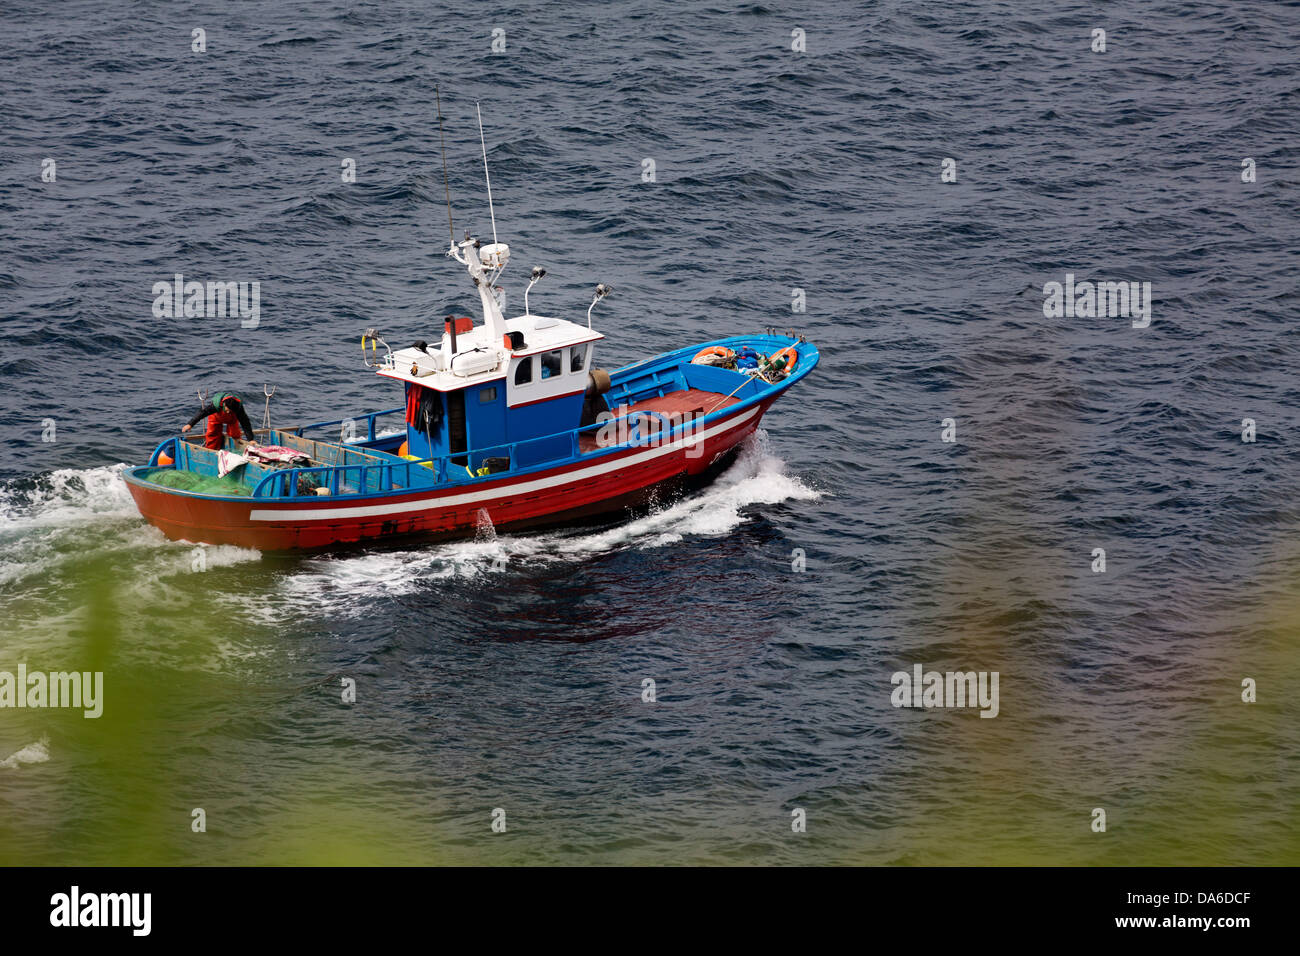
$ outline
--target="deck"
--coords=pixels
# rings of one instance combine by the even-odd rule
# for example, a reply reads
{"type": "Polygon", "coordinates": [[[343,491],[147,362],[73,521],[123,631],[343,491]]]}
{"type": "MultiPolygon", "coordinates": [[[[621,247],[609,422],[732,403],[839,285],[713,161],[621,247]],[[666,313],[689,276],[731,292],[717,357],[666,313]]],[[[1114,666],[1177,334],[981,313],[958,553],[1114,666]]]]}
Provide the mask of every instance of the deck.
{"type": "MultiPolygon", "coordinates": [[[[345,487],[352,492],[364,488],[374,491],[425,484],[415,481],[409,468],[405,469],[398,485],[398,473],[383,469],[385,465],[406,463],[392,454],[347,443],[315,440],[298,435],[288,429],[272,429],[269,434],[260,428],[256,437],[263,442],[283,446],[304,454],[315,468],[339,469],[337,494],[345,487]],[[376,485],[372,490],[370,482],[389,482],[393,484],[376,485]]],[[[648,396],[627,406],[618,406],[615,411],[643,411],[665,416],[673,426],[739,403],[741,399],[711,390],[688,388],[648,396]]],[[[201,435],[182,437],[185,448],[181,467],[207,474],[216,472],[216,454],[204,447],[201,435]]],[[[629,436],[621,428],[612,437],[605,428],[591,428],[578,435],[578,453],[588,454],[627,440],[629,436]]],[[[232,477],[252,491],[264,477],[277,471],[290,470],[280,466],[251,461],[232,477]]],[[[643,439],[655,436],[663,425],[657,418],[641,417],[635,422],[635,433],[643,439]]],[[[227,448],[242,452],[244,443],[227,439],[227,448]]]]}
{"type": "MultiPolygon", "coordinates": [[[[628,407],[628,411],[648,411],[682,420],[704,415],[738,403],[740,399],[715,392],[690,388],[673,391],[663,395],[650,397],[637,402],[628,407]]],[[[579,451],[585,454],[603,447],[598,440],[599,430],[583,432],[579,437],[579,451]]],[[[640,429],[646,435],[654,434],[659,428],[657,423],[640,429]]]]}

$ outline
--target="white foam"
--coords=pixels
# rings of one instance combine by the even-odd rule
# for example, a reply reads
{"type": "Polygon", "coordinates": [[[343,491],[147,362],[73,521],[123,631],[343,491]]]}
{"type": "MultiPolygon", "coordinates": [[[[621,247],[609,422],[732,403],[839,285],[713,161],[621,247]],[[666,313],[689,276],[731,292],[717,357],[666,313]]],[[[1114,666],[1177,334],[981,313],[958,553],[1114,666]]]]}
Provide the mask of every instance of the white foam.
{"type": "Polygon", "coordinates": [[[133,516],[137,514],[133,500],[121,476],[126,464],[86,469],[59,469],[41,477],[35,487],[20,491],[9,488],[0,489],[0,533],[36,527],[80,524],[96,518],[133,516]]]}
{"type": "Polygon", "coordinates": [[[159,542],[184,549],[181,554],[168,553],[166,563],[160,570],[172,570],[179,573],[187,573],[203,569],[233,566],[261,559],[261,551],[230,545],[201,545],[188,542],[159,542]],[[202,568],[194,567],[200,550],[202,554],[202,568]]]}
{"type": "Polygon", "coordinates": [[[580,541],[587,551],[611,550],[627,543],[655,546],[672,543],[686,535],[717,536],[729,533],[745,521],[743,509],[755,504],[772,504],[788,500],[817,500],[821,493],[784,471],[784,462],[772,455],[769,449],[766,432],[760,431],[743,446],[736,462],[710,486],[699,493],[685,497],[666,508],[580,541]]]}
{"type": "MultiPolygon", "coordinates": [[[[710,485],[646,515],[594,533],[564,531],[524,536],[499,535],[490,522],[480,519],[476,538],[417,549],[311,559],[280,583],[285,605],[313,606],[328,605],[345,615],[364,612],[357,596],[398,596],[416,591],[422,584],[457,578],[473,578],[502,573],[519,564],[586,561],[594,556],[632,548],[657,548],[680,542],[685,536],[718,536],[731,533],[746,520],[745,508],[791,500],[816,500],[821,493],[784,470],[784,463],[770,452],[766,434],[761,430],[743,446],[734,464],[710,485]]],[[[288,609],[282,605],[266,612],[277,618],[288,609]]]]}
{"type": "MultiPolygon", "coordinates": [[[[47,577],[90,551],[102,555],[129,554],[133,573],[123,578],[124,591],[145,597],[160,578],[195,572],[195,544],[169,541],[158,529],[142,520],[122,477],[125,464],[87,469],[61,469],[39,477],[32,487],[15,488],[13,484],[0,488],[0,584],[9,592],[17,582],[47,577]]],[[[204,546],[203,567],[208,570],[261,559],[258,551],[230,546],[204,546]]]]}
{"type": "Polygon", "coordinates": [[[84,554],[88,547],[98,547],[99,541],[90,542],[87,533],[100,527],[124,529],[139,515],[121,477],[124,464],[83,470],[61,469],[39,477],[32,484],[11,482],[0,488],[0,585],[9,586],[22,579],[48,574],[72,555],[84,554]]]}
{"type": "Polygon", "coordinates": [[[48,746],[48,737],[42,737],[41,739],[20,749],[4,760],[0,760],[0,768],[7,769],[16,769],[22,765],[47,762],[50,758],[48,746]]]}
{"type": "MultiPolygon", "coordinates": [[[[755,505],[819,498],[819,492],[785,471],[784,463],[770,452],[765,431],[759,431],[743,445],[735,463],[709,485],[647,514],[595,533],[572,529],[523,536],[499,535],[487,515],[480,519],[476,538],[437,545],[412,545],[409,549],[303,559],[294,570],[277,576],[274,590],[262,597],[216,589],[209,596],[267,624],[281,624],[303,613],[364,613],[363,596],[401,596],[443,580],[485,578],[531,563],[584,562],[595,556],[628,549],[669,547],[689,536],[719,536],[731,533],[746,521],[745,509],[755,505]]],[[[91,548],[98,554],[123,556],[134,570],[122,583],[123,593],[144,603],[169,596],[178,576],[194,574],[196,544],[170,541],[140,518],[117,466],[79,470],[60,470],[45,476],[33,489],[0,489],[0,582],[9,592],[14,581],[55,574],[61,565],[91,548]]],[[[260,560],[260,552],[231,546],[203,546],[204,566],[209,570],[260,560]]]]}

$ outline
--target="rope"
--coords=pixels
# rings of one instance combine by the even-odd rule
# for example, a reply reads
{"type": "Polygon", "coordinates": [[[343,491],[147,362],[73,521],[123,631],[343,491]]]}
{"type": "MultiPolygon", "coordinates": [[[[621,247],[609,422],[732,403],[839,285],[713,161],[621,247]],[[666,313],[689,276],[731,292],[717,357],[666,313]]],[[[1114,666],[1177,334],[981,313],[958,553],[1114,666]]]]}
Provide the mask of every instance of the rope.
{"type": "Polygon", "coordinates": [[[733,396],[743,387],[753,381],[754,378],[759,377],[757,371],[747,370],[743,373],[747,378],[730,393],[717,401],[704,413],[707,415],[717,408],[720,403],[733,396]]]}

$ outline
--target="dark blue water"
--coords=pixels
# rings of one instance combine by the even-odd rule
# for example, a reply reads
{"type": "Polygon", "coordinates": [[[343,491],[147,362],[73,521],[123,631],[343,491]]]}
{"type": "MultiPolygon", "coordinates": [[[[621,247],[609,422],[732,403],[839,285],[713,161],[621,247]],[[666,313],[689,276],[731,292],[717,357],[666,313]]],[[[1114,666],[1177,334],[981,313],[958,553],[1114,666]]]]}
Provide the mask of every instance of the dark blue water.
{"type": "Polygon", "coordinates": [[[70,3],[4,15],[0,45],[0,670],[91,668],[105,672],[105,716],[0,709],[0,859],[7,862],[1297,863],[1297,629],[1300,619],[1297,225],[1300,5],[1265,3],[989,3],[593,4],[455,8],[421,3],[175,5],[70,3]],[[360,364],[359,333],[373,325],[403,345],[475,304],[461,267],[450,262],[433,86],[440,83],[455,227],[490,236],[474,109],[482,103],[498,231],[516,255],[502,282],[516,311],[530,265],[548,268],[533,308],[580,319],[599,280],[616,290],[596,311],[606,369],[689,343],[776,326],[804,331],[823,363],[764,419],[764,431],[714,487],[612,527],[298,559],[211,548],[203,561],[141,522],[117,476],[193,413],[199,389],[243,391],[257,419],[268,382],[276,424],[303,423],[401,403],[360,364]],[[913,666],[1000,672],[1000,714],[893,708],[891,674],[913,666]],[[260,281],[261,320],[154,318],[152,285],[180,272],[190,279],[260,281]],[[1151,282],[1152,319],[1044,317],[1043,285],[1077,279],[1151,282]],[[357,702],[340,701],[342,679],[356,680],[357,702]],[[191,52],[193,28],[206,29],[207,52],[191,52]]]}

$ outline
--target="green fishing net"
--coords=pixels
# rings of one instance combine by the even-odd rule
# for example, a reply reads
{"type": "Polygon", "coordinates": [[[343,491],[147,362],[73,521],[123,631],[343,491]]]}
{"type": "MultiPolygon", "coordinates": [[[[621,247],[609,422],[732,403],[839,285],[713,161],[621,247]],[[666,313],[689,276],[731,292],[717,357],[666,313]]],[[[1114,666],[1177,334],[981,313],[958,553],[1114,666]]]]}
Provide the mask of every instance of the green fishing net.
{"type": "Polygon", "coordinates": [[[171,468],[160,468],[147,475],[146,479],[153,483],[180,490],[203,494],[229,496],[251,496],[251,489],[233,477],[218,477],[201,475],[193,472],[171,468]]]}

